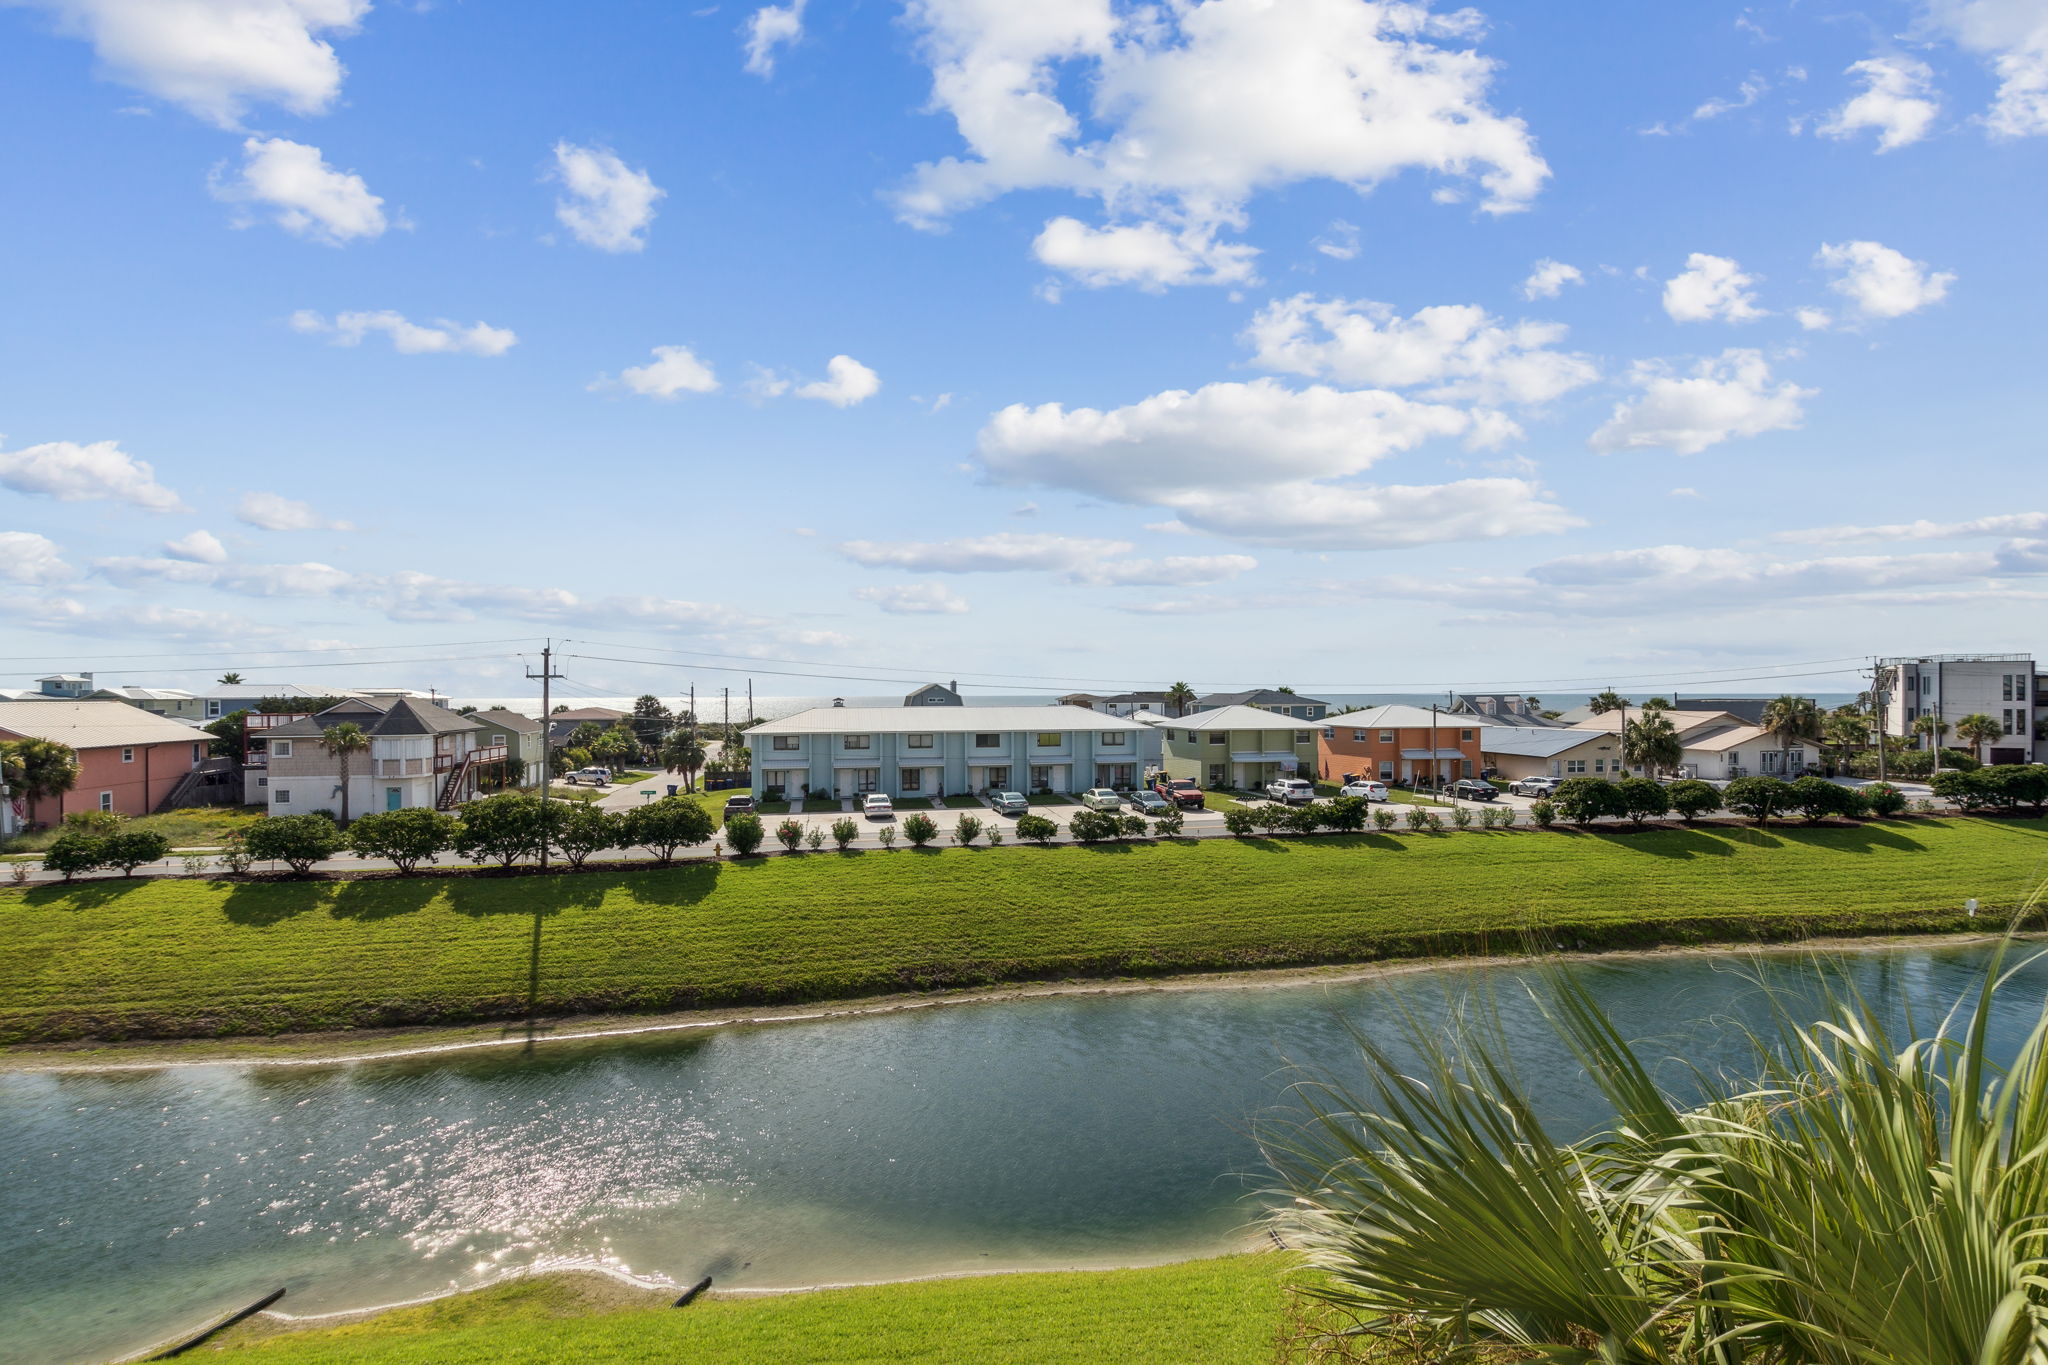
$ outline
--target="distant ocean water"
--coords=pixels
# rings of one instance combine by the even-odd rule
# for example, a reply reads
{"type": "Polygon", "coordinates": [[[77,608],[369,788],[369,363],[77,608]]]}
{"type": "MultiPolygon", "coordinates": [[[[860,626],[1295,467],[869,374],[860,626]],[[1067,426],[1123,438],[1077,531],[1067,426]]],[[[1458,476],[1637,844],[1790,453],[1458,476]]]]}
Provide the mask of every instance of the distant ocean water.
{"type": "MultiPolygon", "coordinates": [[[[1317,698],[1342,710],[1398,703],[1416,705],[1449,704],[1445,693],[1316,693],[1317,698]]],[[[779,719],[808,709],[830,707],[836,699],[830,695],[807,696],[757,695],[754,699],[754,714],[765,720],[779,719]]],[[[998,706],[1057,705],[1052,696],[1043,693],[1021,694],[981,693],[968,689],[964,694],[968,706],[998,706]]],[[[506,709],[529,715],[538,714],[538,692],[522,696],[456,697],[453,704],[506,709]]],[[[636,699],[632,696],[578,697],[556,695],[551,704],[579,708],[595,706],[630,712],[636,699]]],[[[726,701],[717,694],[699,693],[695,704],[700,723],[720,723],[726,715],[726,701]]],[[[839,699],[850,707],[901,705],[903,693],[883,695],[846,695],[839,699]]],[[[1543,697],[1546,705],[1562,710],[1583,704],[1585,697],[1575,693],[1543,697]]],[[[745,721],[746,699],[743,691],[730,698],[730,716],[735,721],[745,721]]],[[[1854,700],[1852,694],[1814,694],[1821,706],[1828,707],[1854,700]]],[[[679,712],[688,706],[688,697],[664,696],[659,699],[673,711],[679,712]]],[[[1630,694],[1631,701],[1646,700],[1650,693],[1630,694]]],[[[1739,696],[1746,694],[1724,693],[1716,695],[1739,696]]]]}

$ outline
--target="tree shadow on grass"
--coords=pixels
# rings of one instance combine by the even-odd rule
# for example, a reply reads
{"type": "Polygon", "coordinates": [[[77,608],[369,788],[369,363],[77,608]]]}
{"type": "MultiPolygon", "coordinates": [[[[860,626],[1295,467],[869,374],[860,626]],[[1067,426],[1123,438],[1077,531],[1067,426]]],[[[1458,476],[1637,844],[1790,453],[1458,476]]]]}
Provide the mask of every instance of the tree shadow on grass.
{"type": "Polygon", "coordinates": [[[222,909],[226,918],[233,923],[252,926],[264,926],[277,923],[302,913],[330,906],[341,883],[306,880],[267,880],[234,883],[223,901],[222,909]]]}
{"type": "Polygon", "coordinates": [[[1866,853],[1881,849],[1904,851],[1925,851],[1926,844],[1896,830],[1872,823],[1859,823],[1851,825],[1794,825],[1781,830],[1787,841],[1800,844],[1809,844],[1847,851],[1866,853]]]}
{"type": "Polygon", "coordinates": [[[40,884],[27,891],[24,896],[24,903],[34,908],[82,910],[97,909],[112,903],[150,883],[150,879],[98,878],[68,883],[40,884]]]}
{"type": "MultiPolygon", "coordinates": [[[[1693,829],[1621,832],[1595,829],[1583,831],[1586,835],[1611,846],[1666,859],[1689,860],[1704,857],[1732,857],[1738,851],[1733,840],[1693,829]]],[[[1774,846],[1779,842],[1767,834],[1768,846],[1774,846]]]]}
{"type": "Polygon", "coordinates": [[[446,885],[433,879],[410,877],[356,879],[341,883],[328,912],[333,918],[373,921],[416,912],[424,908],[446,885]]]}

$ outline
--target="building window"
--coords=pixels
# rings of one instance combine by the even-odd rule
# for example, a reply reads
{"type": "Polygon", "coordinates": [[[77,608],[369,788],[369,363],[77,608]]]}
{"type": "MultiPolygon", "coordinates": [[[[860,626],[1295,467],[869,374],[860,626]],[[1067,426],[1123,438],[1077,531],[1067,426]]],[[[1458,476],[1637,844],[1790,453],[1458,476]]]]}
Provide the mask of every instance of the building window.
{"type": "Polygon", "coordinates": [[[1593,760],[1593,766],[1592,771],[1597,774],[1604,774],[1606,770],[1605,760],[1601,758],[1597,758],[1593,760]]]}
{"type": "Polygon", "coordinates": [[[1224,765],[1213,763],[1208,765],[1208,785],[1212,788],[1222,787],[1225,779],[1224,765]]]}
{"type": "Polygon", "coordinates": [[[290,804],[291,797],[289,789],[280,788],[271,790],[274,804],[290,804]]]}
{"type": "Polygon", "coordinates": [[[1473,730],[1469,729],[1462,729],[1460,732],[1460,739],[1464,742],[1468,742],[1472,740],[1474,736],[1473,730]]]}
{"type": "Polygon", "coordinates": [[[221,702],[209,700],[205,704],[205,714],[208,719],[218,718],[221,714],[221,702]]]}
{"type": "Polygon", "coordinates": [[[842,746],[844,750],[867,750],[871,748],[871,735],[849,735],[842,736],[842,746]]]}
{"type": "Polygon", "coordinates": [[[1383,744],[1392,744],[1395,738],[1393,730],[1381,730],[1379,733],[1379,742],[1383,744]]]}
{"type": "Polygon", "coordinates": [[[1354,729],[1352,732],[1353,742],[1358,743],[1364,743],[1366,736],[1364,731],[1354,729]]]}
{"type": "Polygon", "coordinates": [[[1379,778],[1383,781],[1392,780],[1395,775],[1395,762],[1390,759],[1381,759],[1379,763],[1379,778]]]}
{"type": "Polygon", "coordinates": [[[1098,736],[1098,744],[1103,747],[1125,747],[1128,742],[1128,735],[1120,732],[1114,733],[1104,733],[1098,736]]]}
{"type": "Polygon", "coordinates": [[[503,746],[507,744],[507,737],[503,734],[493,734],[490,743],[494,746],[503,746]]]}
{"type": "Polygon", "coordinates": [[[2003,711],[2003,733],[2009,735],[2016,734],[2013,709],[2008,708],[2003,711]]]}
{"type": "Polygon", "coordinates": [[[1587,770],[1586,760],[1579,759],[1577,760],[1566,760],[1565,769],[1568,774],[1584,774],[1587,770]]]}
{"type": "Polygon", "coordinates": [[[268,781],[267,776],[260,776],[256,779],[258,788],[267,788],[268,781]]]}
{"type": "Polygon", "coordinates": [[[1324,739],[1334,741],[1335,739],[1335,731],[1333,727],[1325,727],[1322,733],[1324,739]]]}
{"type": "Polygon", "coordinates": [[[978,748],[991,749],[1001,747],[1001,735],[997,733],[977,733],[974,737],[974,745],[978,748]]]}
{"type": "Polygon", "coordinates": [[[277,757],[284,758],[292,758],[292,740],[273,740],[269,747],[272,754],[277,757]]]}
{"type": "Polygon", "coordinates": [[[1462,761],[1462,776],[1468,780],[1473,777],[1473,764],[1471,760],[1467,759],[1462,761]]]}
{"type": "Polygon", "coordinates": [[[1031,766],[1030,771],[1030,783],[1033,790],[1045,790],[1050,788],[1052,771],[1050,766],[1031,766]]]}
{"type": "Polygon", "coordinates": [[[1296,731],[1294,734],[1294,743],[1299,744],[1306,743],[1311,741],[1313,736],[1311,731],[1296,731]]]}
{"type": "Polygon", "coordinates": [[[934,745],[934,738],[932,733],[913,733],[906,736],[906,747],[910,749],[932,749],[934,745]]]}
{"type": "Polygon", "coordinates": [[[921,790],[922,769],[914,767],[900,769],[899,776],[899,790],[903,792],[915,792],[921,790]]]}
{"type": "Polygon", "coordinates": [[[1224,732],[1212,732],[1207,735],[1207,742],[1213,746],[1226,744],[1227,736],[1224,732]]]}
{"type": "Polygon", "coordinates": [[[1057,748],[1062,746],[1064,736],[1058,732],[1038,732],[1035,738],[1036,747],[1045,748],[1057,748]]]}
{"type": "Polygon", "coordinates": [[[203,762],[203,745],[196,743],[191,746],[192,762],[195,768],[203,762]]]}
{"type": "Polygon", "coordinates": [[[801,740],[799,736],[791,735],[777,735],[772,737],[771,748],[776,751],[795,751],[801,747],[801,740]]]}
{"type": "Polygon", "coordinates": [[[114,808],[114,794],[110,791],[104,791],[99,794],[99,809],[104,812],[111,812],[114,808]]]}
{"type": "Polygon", "coordinates": [[[124,763],[132,763],[134,760],[135,752],[133,746],[124,746],[121,751],[121,761],[124,763]]]}

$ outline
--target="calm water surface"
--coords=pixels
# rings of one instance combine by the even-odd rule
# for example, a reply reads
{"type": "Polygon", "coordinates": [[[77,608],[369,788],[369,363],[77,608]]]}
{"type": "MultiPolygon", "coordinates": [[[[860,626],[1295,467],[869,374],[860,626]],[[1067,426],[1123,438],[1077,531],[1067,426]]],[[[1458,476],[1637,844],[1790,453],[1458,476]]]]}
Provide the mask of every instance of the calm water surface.
{"type": "MultiPolygon", "coordinates": [[[[1255,1124],[1284,1112],[1291,1063],[1343,1075],[1352,1027],[1386,1036],[1404,1007],[1438,1019],[1478,995],[1492,1000],[1519,1046],[1518,1063],[1563,1131],[1579,1132],[1600,1119],[1598,1102],[1526,1000],[1526,970],[1445,968],[1366,983],[1043,999],[704,1033],[315,1067],[179,1066],[141,1072],[0,1075],[0,1360],[103,1360],[286,1284],[292,1311],[323,1312],[405,1299],[539,1266],[600,1265],[684,1283],[712,1273],[723,1287],[784,1286],[989,1268],[1132,1263],[1224,1250],[1241,1243],[1259,1212],[1255,1124]]],[[[1804,957],[1623,959],[1574,968],[1652,1055],[1733,1061],[1736,1021],[1762,1022],[1755,975],[1789,979],[1808,971],[1804,957]]],[[[1920,946],[1839,956],[1861,989],[1895,1006],[1938,1011],[1977,980],[1988,949],[1920,946]]],[[[2048,969],[2030,968],[1998,1021],[2008,1049],[2038,1009],[2048,969]]]]}

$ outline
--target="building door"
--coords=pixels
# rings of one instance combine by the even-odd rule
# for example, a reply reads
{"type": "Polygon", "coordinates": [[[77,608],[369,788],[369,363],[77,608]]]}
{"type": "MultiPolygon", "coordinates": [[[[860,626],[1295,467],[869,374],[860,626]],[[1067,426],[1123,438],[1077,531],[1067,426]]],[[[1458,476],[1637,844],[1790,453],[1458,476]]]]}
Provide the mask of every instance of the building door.
{"type": "Polygon", "coordinates": [[[399,787],[388,787],[385,789],[386,811],[393,811],[401,809],[403,805],[403,789],[399,787]]]}

